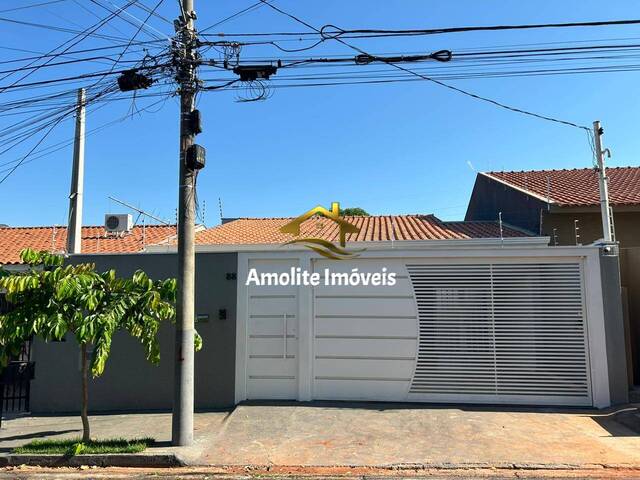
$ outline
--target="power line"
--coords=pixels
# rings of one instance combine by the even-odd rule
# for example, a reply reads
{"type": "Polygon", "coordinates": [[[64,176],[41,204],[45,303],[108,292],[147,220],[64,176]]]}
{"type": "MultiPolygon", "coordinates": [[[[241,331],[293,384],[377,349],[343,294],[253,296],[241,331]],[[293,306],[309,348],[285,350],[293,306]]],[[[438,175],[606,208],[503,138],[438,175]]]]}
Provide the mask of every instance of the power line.
{"type": "MultiPolygon", "coordinates": [[[[77,75],[75,76],[58,78],[20,84],[14,84],[6,86],[0,86],[0,91],[5,91],[10,89],[14,89],[27,87],[53,84],[61,82],[65,82],[84,79],[88,78],[103,77],[107,75],[112,75],[126,73],[128,69],[124,70],[111,70],[104,72],[99,72],[77,75]]],[[[171,65],[168,62],[167,64],[155,65],[147,67],[137,67],[136,70],[140,70],[158,68],[171,65]]]]}
{"type": "MultiPolygon", "coordinates": [[[[112,62],[114,65],[120,62],[131,63],[138,63],[138,60],[125,60],[127,61],[118,60],[105,56],[95,56],[97,57],[79,58],[60,62],[50,63],[46,65],[42,66],[26,66],[8,70],[0,71],[0,74],[9,73],[16,73],[22,71],[31,70],[41,68],[47,68],[65,65],[95,61],[100,59],[112,62]]],[[[1,64],[5,62],[0,62],[1,64]]]]}
{"type": "MultiPolygon", "coordinates": [[[[52,154],[65,148],[73,144],[74,138],[52,145],[41,151],[36,155],[22,162],[23,165],[52,154]]],[[[97,133],[118,123],[120,123],[132,117],[131,113],[106,123],[86,132],[86,137],[97,133]]],[[[154,107],[159,104],[164,104],[170,97],[170,95],[163,95],[165,97],[141,109],[140,112],[148,112],[157,113],[159,109],[155,111],[151,110],[154,107]]],[[[20,161],[19,159],[2,163],[0,166],[1,167],[20,161]]],[[[0,174],[9,171],[12,167],[0,170],[0,174]]]]}
{"type": "MultiPolygon", "coordinates": [[[[465,90],[421,74],[392,62],[386,61],[387,64],[412,75],[414,75],[437,84],[450,90],[455,91],[471,98],[483,101],[504,109],[548,121],[574,127],[591,132],[591,128],[568,121],[536,113],[508,105],[497,101],[465,90]]],[[[284,15],[324,36],[324,34],[318,29],[297,17],[273,5],[266,2],[266,0],[259,0],[270,8],[284,15]]],[[[338,37],[329,37],[363,55],[371,56],[369,53],[349,43],[338,37]]]]}
{"type": "MultiPolygon", "coordinates": [[[[31,50],[18,49],[4,46],[0,46],[0,49],[14,50],[29,53],[34,53],[38,54],[37,56],[25,57],[9,60],[0,61],[0,64],[23,62],[33,60],[42,60],[49,57],[68,57],[73,58],[72,55],[83,53],[89,53],[126,47],[128,43],[124,43],[116,45],[68,51],[65,55],[47,53],[47,54],[31,50]]],[[[159,43],[166,43],[166,40],[152,40],[150,41],[141,41],[133,42],[130,46],[139,46],[144,45],[152,47],[151,45],[159,43]]],[[[136,52],[147,50],[147,49],[136,50],[136,52]]]]}
{"type": "MultiPolygon", "coordinates": [[[[114,18],[114,14],[108,16],[84,30],[82,33],[75,36],[71,39],[66,41],[60,45],[47,52],[47,56],[55,52],[59,49],[70,43],[64,50],[56,53],[47,60],[43,65],[47,64],[57,57],[63,54],[95,32],[102,26],[114,18]]],[[[32,70],[24,75],[13,83],[12,86],[25,79],[38,70],[32,70]]],[[[130,0],[128,4],[123,8],[127,8],[138,0],[130,0]]],[[[0,81],[5,79],[12,74],[8,74],[1,78],[0,81]]],[[[32,65],[36,61],[32,61],[29,65],[32,65]]],[[[0,89],[1,94],[4,90],[0,89]]]]}
{"type": "MultiPolygon", "coordinates": [[[[0,21],[3,22],[10,23],[38,28],[66,33],[81,34],[85,32],[79,30],[68,28],[30,22],[23,21],[1,17],[0,16],[0,21]]],[[[91,33],[87,35],[90,36],[102,39],[107,40],[123,41],[123,38],[109,35],[91,33]]]]}
{"type": "MultiPolygon", "coordinates": [[[[240,37],[283,36],[289,36],[302,37],[319,35],[326,39],[344,36],[350,36],[347,38],[372,38],[378,36],[413,36],[482,31],[520,30],[533,29],[556,28],[596,27],[607,26],[626,26],[640,24],[640,19],[630,19],[628,20],[611,20],[587,22],[554,23],[536,24],[504,25],[482,26],[451,27],[426,29],[391,30],[379,29],[342,29],[330,24],[325,25],[319,29],[313,27],[314,32],[250,32],[203,34],[207,36],[221,36],[229,38],[240,37]]],[[[299,22],[309,28],[313,28],[305,22],[299,22]]],[[[270,5],[263,0],[258,0],[263,4],[270,5]]],[[[281,11],[280,13],[287,14],[281,11]]]]}
{"type": "MultiPolygon", "coordinates": [[[[111,2],[108,2],[116,8],[115,11],[96,0],[89,0],[94,4],[111,13],[124,22],[136,28],[137,28],[141,25],[145,26],[143,22],[126,11],[127,6],[123,7],[119,7],[111,2]],[[135,23],[130,20],[122,15],[120,14],[128,15],[134,19],[139,23],[135,23]]],[[[158,39],[166,39],[167,37],[164,33],[160,32],[156,33],[156,31],[150,31],[145,27],[145,32],[153,38],[158,39]]],[[[132,4],[136,4],[139,0],[135,0],[132,4]]]]}
{"type": "MultiPolygon", "coordinates": [[[[138,27],[134,35],[130,39],[127,45],[121,53],[120,51],[118,58],[114,63],[107,74],[105,76],[112,73],[114,71],[115,67],[120,61],[136,38],[153,14],[160,6],[164,0],[159,0],[159,1],[153,9],[153,10],[149,12],[146,18],[138,27]]],[[[101,82],[99,80],[97,83],[101,82]]]]}
{"type": "MultiPolygon", "coordinates": [[[[76,5],[88,13],[92,16],[100,20],[101,17],[96,13],[92,10],[87,7],[79,0],[72,0],[76,5]]],[[[126,34],[116,26],[109,24],[108,26],[112,29],[117,32],[121,35],[126,36],[126,34]]]]}
{"type": "MultiPolygon", "coordinates": [[[[142,21],[136,16],[126,10],[122,10],[122,13],[132,18],[138,22],[144,29],[148,34],[156,37],[157,38],[163,38],[170,42],[171,38],[163,32],[148,24],[149,18],[155,14],[157,8],[150,11],[146,6],[144,10],[149,14],[146,20],[142,21]]],[[[116,8],[120,9],[121,8],[110,0],[106,0],[110,4],[116,8]]],[[[135,6],[142,6],[140,0],[136,0],[135,6]]],[[[163,20],[167,20],[163,16],[163,20]]]]}
{"type": "Polygon", "coordinates": [[[26,155],[22,157],[20,161],[5,174],[5,176],[0,179],[0,184],[4,183],[23,163],[37,148],[50,134],[54,129],[67,115],[60,117],[46,132],[35,145],[31,149],[26,155]]]}
{"type": "MultiPolygon", "coordinates": [[[[601,60],[631,58],[637,58],[640,51],[640,43],[632,44],[615,44],[526,49],[506,49],[496,50],[460,49],[452,52],[452,62],[440,64],[442,68],[457,67],[459,62],[490,65],[532,62],[539,63],[543,61],[548,62],[582,60],[601,60]],[[598,56],[588,56],[594,54],[598,56]]],[[[279,68],[302,67],[316,68],[318,63],[327,66],[334,64],[350,64],[361,66],[363,60],[370,57],[336,54],[319,57],[308,57],[294,56],[278,57],[276,61],[273,57],[249,57],[243,56],[239,63],[243,64],[262,63],[278,63],[279,68]]],[[[375,56],[398,57],[406,57],[418,55],[424,55],[423,52],[409,51],[379,53],[375,56]]],[[[211,59],[206,61],[203,65],[218,67],[218,61],[211,59]]],[[[211,44],[217,45],[221,42],[201,42],[206,45],[211,44]]]]}
{"type": "Polygon", "coordinates": [[[159,19],[172,26],[173,28],[173,22],[155,11],[153,11],[139,0],[135,5],[137,7],[147,12],[152,14],[155,17],[159,19]]]}
{"type": "MultiPolygon", "coordinates": [[[[423,79],[413,75],[399,76],[391,79],[381,75],[373,77],[361,76],[353,76],[335,79],[320,76],[316,79],[312,77],[304,78],[291,77],[273,78],[271,82],[284,82],[270,85],[268,89],[279,89],[313,87],[325,87],[359,85],[376,85],[423,81],[423,79]],[[283,83],[287,81],[301,83],[283,83]]],[[[446,80],[483,79],[539,76],[568,75],[605,73],[610,71],[619,72],[640,72],[640,64],[633,68],[607,69],[598,69],[594,68],[581,70],[576,69],[564,71],[518,72],[487,74],[479,74],[475,76],[471,74],[459,75],[453,74],[434,77],[446,80]]],[[[229,89],[240,90],[245,88],[237,85],[238,80],[233,80],[228,84],[202,88],[202,90],[223,90],[232,85],[237,84],[229,89]]],[[[224,79],[202,78],[206,81],[222,81],[224,79]]]]}
{"type": "Polygon", "coordinates": [[[244,15],[244,14],[257,9],[263,6],[262,2],[258,1],[243,9],[219,21],[200,31],[199,34],[202,34],[207,31],[240,16],[244,15]]]}
{"type": "Polygon", "coordinates": [[[48,5],[63,2],[68,0],[50,0],[50,1],[18,7],[12,8],[10,9],[0,10],[0,13],[6,13],[20,10],[27,9],[35,7],[48,5]]]}
{"type": "Polygon", "coordinates": [[[341,29],[333,25],[326,25],[317,31],[322,37],[335,38],[346,34],[357,35],[362,35],[361,39],[377,35],[387,36],[426,35],[482,31],[523,30],[530,29],[561,28],[591,27],[636,25],[640,23],[640,19],[631,19],[629,20],[614,20],[582,22],[532,24],[508,25],[480,26],[451,27],[447,28],[402,30],[366,29],[353,29],[349,30],[341,29]],[[324,31],[330,29],[329,33],[324,31]]]}

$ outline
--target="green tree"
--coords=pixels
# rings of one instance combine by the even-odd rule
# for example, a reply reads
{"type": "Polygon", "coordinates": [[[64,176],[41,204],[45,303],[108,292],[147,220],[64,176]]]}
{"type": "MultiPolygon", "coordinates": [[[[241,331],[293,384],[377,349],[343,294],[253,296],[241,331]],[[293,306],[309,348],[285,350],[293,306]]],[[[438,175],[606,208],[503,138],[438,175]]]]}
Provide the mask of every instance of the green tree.
{"type": "MultiPolygon", "coordinates": [[[[12,356],[16,355],[25,341],[36,335],[45,341],[62,340],[67,334],[74,335],[81,353],[81,376],[82,384],[81,415],[83,426],[83,442],[90,441],[90,428],[88,418],[88,389],[89,369],[93,377],[98,377],[103,373],[110,351],[113,336],[118,330],[123,330],[138,338],[143,346],[146,358],[154,364],[160,361],[159,341],[157,336],[162,320],[175,320],[176,279],[153,281],[143,271],[136,271],[131,278],[117,278],[114,269],[99,274],[93,264],[64,265],[62,256],[26,249],[21,254],[22,261],[29,266],[28,271],[16,273],[1,272],[0,288],[6,292],[7,300],[13,305],[9,312],[0,316],[0,369],[4,367],[12,356]],[[88,354],[90,345],[94,348],[90,359],[88,354]]],[[[200,350],[202,343],[201,338],[196,334],[196,350],[200,350]]]]}
{"type": "Polygon", "coordinates": [[[341,208],[339,212],[340,216],[370,216],[370,214],[363,209],[358,207],[354,207],[352,208],[348,208],[342,209],[341,208]]]}

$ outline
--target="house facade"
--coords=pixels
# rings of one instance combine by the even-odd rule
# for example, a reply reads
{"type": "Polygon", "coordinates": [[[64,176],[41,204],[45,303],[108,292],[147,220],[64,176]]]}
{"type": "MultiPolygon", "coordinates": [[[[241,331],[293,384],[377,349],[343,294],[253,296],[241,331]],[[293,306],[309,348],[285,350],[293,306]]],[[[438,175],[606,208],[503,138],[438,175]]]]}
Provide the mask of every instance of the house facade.
{"type": "MultiPolygon", "coordinates": [[[[497,219],[500,214],[504,222],[550,238],[550,245],[587,245],[603,238],[598,179],[598,173],[593,169],[577,169],[573,170],[550,170],[519,172],[492,172],[478,173],[465,218],[469,221],[487,221],[497,219]]],[[[629,383],[640,385],[640,167],[608,168],[610,202],[613,212],[615,239],[619,245],[624,310],[628,325],[627,341],[629,356],[629,383]]]]}
{"type": "MultiPolygon", "coordinates": [[[[548,247],[548,238],[532,236],[498,222],[443,222],[430,215],[345,218],[360,230],[346,236],[346,246],[358,255],[346,260],[330,260],[299,244],[282,245],[292,237],[280,231],[292,218],[235,220],[198,233],[196,263],[196,326],[204,341],[203,350],[196,354],[195,400],[197,408],[227,407],[246,400],[348,400],[594,406],[599,408],[627,401],[623,327],[619,301],[617,258],[604,248],[593,246],[548,247]],[[318,283],[304,282],[305,275],[318,283]]],[[[161,365],[146,364],[140,344],[122,334],[115,339],[104,375],[90,383],[91,410],[146,410],[172,407],[173,329],[167,324],[161,333],[161,365]]],[[[39,367],[32,388],[32,411],[45,412],[76,411],[80,394],[77,346],[71,337],[65,342],[34,344],[34,357],[39,367]]],[[[100,269],[113,268],[126,276],[139,267],[155,278],[169,278],[177,273],[176,247],[169,242],[136,254],[73,256],[71,262],[95,262],[100,269]]],[[[336,241],[340,231],[327,219],[312,217],[301,225],[300,236],[336,241]]]]}

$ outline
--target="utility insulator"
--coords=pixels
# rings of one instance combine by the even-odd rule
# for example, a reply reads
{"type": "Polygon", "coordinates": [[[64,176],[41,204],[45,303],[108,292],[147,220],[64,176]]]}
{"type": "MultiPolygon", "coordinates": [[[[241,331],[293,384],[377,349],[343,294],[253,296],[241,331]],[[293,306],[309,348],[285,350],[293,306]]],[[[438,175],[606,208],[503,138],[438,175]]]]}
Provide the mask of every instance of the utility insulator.
{"type": "Polygon", "coordinates": [[[239,65],[233,68],[233,73],[240,76],[240,81],[254,81],[258,79],[268,79],[277,72],[277,67],[272,65],[239,65]]]}
{"type": "Polygon", "coordinates": [[[202,133],[203,129],[202,128],[202,116],[199,110],[196,109],[191,112],[190,118],[190,122],[191,132],[196,135],[202,133]]]}
{"type": "Polygon", "coordinates": [[[149,88],[153,83],[153,79],[143,74],[138,73],[136,70],[128,70],[121,75],[118,79],[118,84],[121,91],[123,92],[149,88]]]}
{"type": "Polygon", "coordinates": [[[206,152],[205,148],[199,145],[195,144],[189,147],[186,153],[186,167],[190,170],[199,170],[205,167],[206,156],[206,152]]]}

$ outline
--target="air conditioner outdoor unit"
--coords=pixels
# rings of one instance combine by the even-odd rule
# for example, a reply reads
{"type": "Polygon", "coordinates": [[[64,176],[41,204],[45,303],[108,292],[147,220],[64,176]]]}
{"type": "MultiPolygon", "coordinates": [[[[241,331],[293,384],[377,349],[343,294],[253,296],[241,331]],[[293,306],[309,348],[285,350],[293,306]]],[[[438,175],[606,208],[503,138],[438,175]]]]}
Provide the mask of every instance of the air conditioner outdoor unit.
{"type": "Polygon", "coordinates": [[[105,221],[104,225],[107,232],[127,232],[131,230],[133,226],[132,218],[132,214],[105,214],[105,221]]]}

